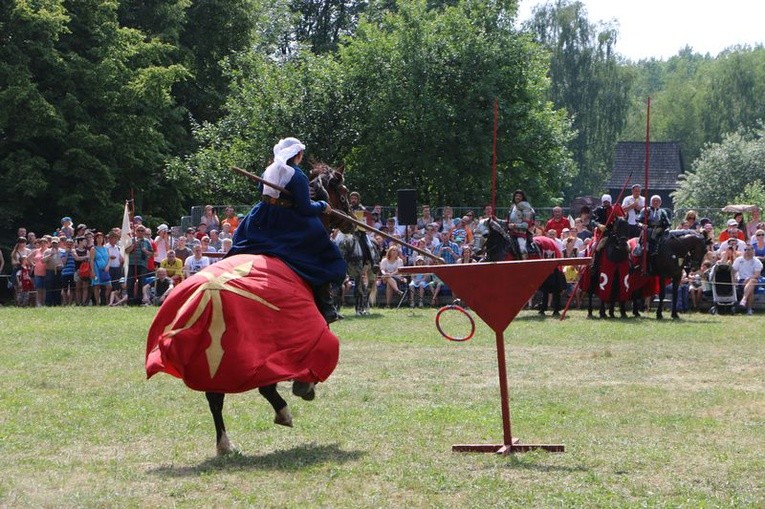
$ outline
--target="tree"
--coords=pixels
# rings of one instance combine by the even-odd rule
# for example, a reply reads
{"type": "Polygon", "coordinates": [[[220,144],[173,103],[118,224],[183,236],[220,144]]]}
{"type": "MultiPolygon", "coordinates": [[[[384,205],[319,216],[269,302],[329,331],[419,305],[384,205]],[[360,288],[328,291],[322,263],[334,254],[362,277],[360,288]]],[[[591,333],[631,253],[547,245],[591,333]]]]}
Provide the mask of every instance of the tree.
{"type": "Polygon", "coordinates": [[[633,78],[631,70],[622,64],[614,50],[618,32],[614,24],[593,24],[588,21],[586,9],[581,1],[557,0],[535,8],[533,18],[525,27],[543,45],[550,51],[550,62],[549,73],[551,84],[548,96],[557,108],[566,108],[576,133],[569,146],[580,172],[568,189],[568,197],[600,191],[612,168],[615,144],[626,123],[629,103],[628,99],[633,78]]]}
{"type": "Polygon", "coordinates": [[[735,202],[748,185],[758,182],[761,187],[765,173],[765,127],[761,126],[754,130],[742,129],[724,136],[723,142],[705,145],[699,158],[694,162],[692,172],[680,175],[680,186],[674,194],[675,203],[680,207],[686,208],[699,207],[719,207],[735,202]]]}
{"type": "Polygon", "coordinates": [[[397,188],[416,188],[422,201],[457,205],[489,202],[490,195],[492,148],[493,101],[497,97],[501,112],[498,137],[500,201],[508,204],[514,187],[523,187],[538,204],[549,203],[560,196],[559,191],[575,174],[565,146],[571,135],[562,113],[554,110],[544,97],[548,84],[544,75],[544,54],[526,37],[517,35],[511,26],[513,4],[473,1],[460,2],[457,6],[428,10],[424,1],[399,3],[397,12],[389,14],[376,23],[362,21],[353,40],[340,49],[341,65],[345,74],[345,91],[349,105],[348,123],[354,136],[343,146],[350,184],[362,191],[366,199],[392,204],[397,188]]]}
{"type": "Polygon", "coordinates": [[[63,212],[98,226],[106,220],[118,221],[123,201],[133,188],[146,204],[161,210],[174,202],[175,197],[156,176],[170,150],[170,143],[182,114],[172,100],[171,86],[189,76],[183,66],[163,64],[172,48],[133,29],[120,28],[117,22],[116,4],[97,0],[44,0],[33,3],[15,0],[2,3],[0,65],[0,216],[8,228],[23,219],[27,227],[48,231],[56,226],[63,212]]]}

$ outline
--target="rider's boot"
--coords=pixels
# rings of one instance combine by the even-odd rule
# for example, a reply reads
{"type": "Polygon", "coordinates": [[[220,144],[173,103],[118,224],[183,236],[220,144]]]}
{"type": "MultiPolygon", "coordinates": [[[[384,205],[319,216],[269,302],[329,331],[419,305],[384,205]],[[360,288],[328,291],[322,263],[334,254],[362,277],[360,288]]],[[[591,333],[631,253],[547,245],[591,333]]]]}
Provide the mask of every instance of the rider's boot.
{"type": "Polygon", "coordinates": [[[315,301],[318,308],[325,320],[327,324],[329,324],[343,318],[337,311],[332,300],[331,293],[331,283],[326,283],[317,287],[313,287],[315,301]]]}

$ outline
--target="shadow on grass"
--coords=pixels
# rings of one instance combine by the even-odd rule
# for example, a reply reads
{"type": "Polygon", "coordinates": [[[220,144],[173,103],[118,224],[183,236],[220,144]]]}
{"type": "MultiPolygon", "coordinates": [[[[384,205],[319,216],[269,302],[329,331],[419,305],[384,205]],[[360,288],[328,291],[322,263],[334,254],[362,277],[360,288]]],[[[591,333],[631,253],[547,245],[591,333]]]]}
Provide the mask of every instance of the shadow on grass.
{"type": "Polygon", "coordinates": [[[329,463],[339,464],[357,460],[367,453],[360,451],[344,451],[336,444],[323,445],[309,444],[304,446],[298,446],[285,450],[281,450],[259,455],[249,455],[239,453],[221,457],[212,457],[197,465],[179,466],[164,466],[147,470],[151,474],[156,474],[163,477],[177,477],[194,476],[211,471],[268,470],[291,471],[299,471],[316,464],[329,463]]]}

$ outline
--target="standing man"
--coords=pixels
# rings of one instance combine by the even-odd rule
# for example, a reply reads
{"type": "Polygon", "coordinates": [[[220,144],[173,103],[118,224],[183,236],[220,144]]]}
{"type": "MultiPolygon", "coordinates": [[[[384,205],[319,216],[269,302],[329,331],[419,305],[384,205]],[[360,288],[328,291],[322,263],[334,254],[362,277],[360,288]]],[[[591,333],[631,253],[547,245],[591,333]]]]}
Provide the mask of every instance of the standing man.
{"type": "Polygon", "coordinates": [[[125,251],[128,255],[128,270],[127,287],[129,302],[135,305],[140,305],[142,301],[142,289],[144,277],[148,270],[148,261],[151,256],[153,259],[153,252],[151,244],[145,236],[146,229],[142,224],[138,224],[135,229],[135,239],[126,247],[125,251]]]}
{"type": "Polygon", "coordinates": [[[754,302],[754,292],[760,276],[763,266],[762,262],[754,256],[754,249],[752,245],[746,245],[743,256],[737,258],[733,261],[732,266],[735,275],[735,279],[743,290],[742,292],[743,296],[740,301],[740,306],[746,308],[747,315],[753,315],[752,306],[754,302]]]}
{"type": "Polygon", "coordinates": [[[557,206],[552,209],[553,216],[547,222],[545,227],[545,231],[548,232],[551,230],[555,230],[556,234],[555,235],[556,238],[560,238],[564,228],[570,228],[571,225],[568,219],[562,216],[562,207],[557,206]]]}
{"type": "Polygon", "coordinates": [[[630,238],[639,237],[641,233],[641,227],[638,225],[641,214],[645,206],[645,198],[641,194],[641,186],[638,184],[633,184],[631,191],[631,195],[624,198],[621,205],[624,212],[627,216],[627,220],[629,225],[628,233],[630,238]]]}

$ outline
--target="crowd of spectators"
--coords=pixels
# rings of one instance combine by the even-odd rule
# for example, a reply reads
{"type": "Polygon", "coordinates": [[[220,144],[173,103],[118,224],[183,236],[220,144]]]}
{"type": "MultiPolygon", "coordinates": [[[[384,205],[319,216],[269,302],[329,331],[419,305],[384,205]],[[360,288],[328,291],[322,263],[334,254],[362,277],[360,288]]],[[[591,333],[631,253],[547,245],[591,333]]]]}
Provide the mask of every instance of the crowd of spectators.
{"type": "MultiPolygon", "coordinates": [[[[140,215],[135,216],[127,231],[120,227],[115,227],[105,232],[90,228],[85,223],[74,226],[71,217],[63,217],[52,233],[39,236],[23,227],[18,228],[16,241],[10,253],[9,287],[13,290],[15,303],[19,306],[78,306],[101,305],[117,306],[126,304],[143,305],[160,304],[178,283],[206,267],[224,255],[231,246],[233,233],[238,225],[239,218],[229,206],[221,220],[212,206],[208,206],[197,227],[187,229],[183,235],[172,235],[167,224],[157,225],[155,237],[140,215]]],[[[0,254],[0,274],[3,270],[4,260],[0,254]]]]}
{"type": "MultiPolygon", "coordinates": [[[[64,217],[52,234],[39,236],[20,227],[10,257],[10,282],[18,306],[99,305],[160,304],[178,283],[218,260],[230,249],[233,235],[242,216],[228,206],[220,216],[213,206],[207,205],[197,226],[173,234],[166,224],[157,225],[155,237],[139,215],[135,216],[128,233],[116,227],[104,232],[79,224],[75,227],[70,217],[64,217]]],[[[429,205],[422,205],[415,225],[400,225],[395,215],[385,218],[385,209],[378,205],[368,208],[357,202],[355,214],[370,225],[400,241],[401,245],[385,236],[369,233],[381,261],[377,284],[388,306],[400,305],[400,299],[406,292],[409,306],[438,305],[438,295],[447,289],[433,274],[405,278],[397,271],[404,266],[429,263],[426,253],[442,258],[446,263],[475,263],[483,256],[474,230],[481,219],[492,216],[491,206],[485,206],[480,217],[471,210],[456,218],[450,206],[439,207],[437,217],[429,205]]],[[[729,264],[734,271],[736,282],[740,284],[741,304],[751,313],[755,290],[761,283],[762,263],[765,259],[765,224],[760,220],[759,209],[753,209],[749,223],[745,222],[743,213],[734,214],[718,232],[709,218],[699,218],[693,210],[688,211],[673,227],[707,232],[716,241],[710,247],[701,269],[684,275],[680,310],[698,308],[703,297],[710,295],[709,273],[714,264],[729,264]]],[[[575,217],[566,217],[560,207],[554,207],[549,218],[534,217],[528,225],[531,234],[555,238],[563,257],[583,256],[593,238],[594,222],[589,208],[584,205],[575,217]]],[[[633,235],[641,233],[640,214],[646,202],[637,190],[621,202],[633,235]]],[[[566,266],[565,276],[569,292],[577,286],[578,272],[573,266],[566,266]]],[[[0,255],[0,274],[5,263],[0,255]]]]}

